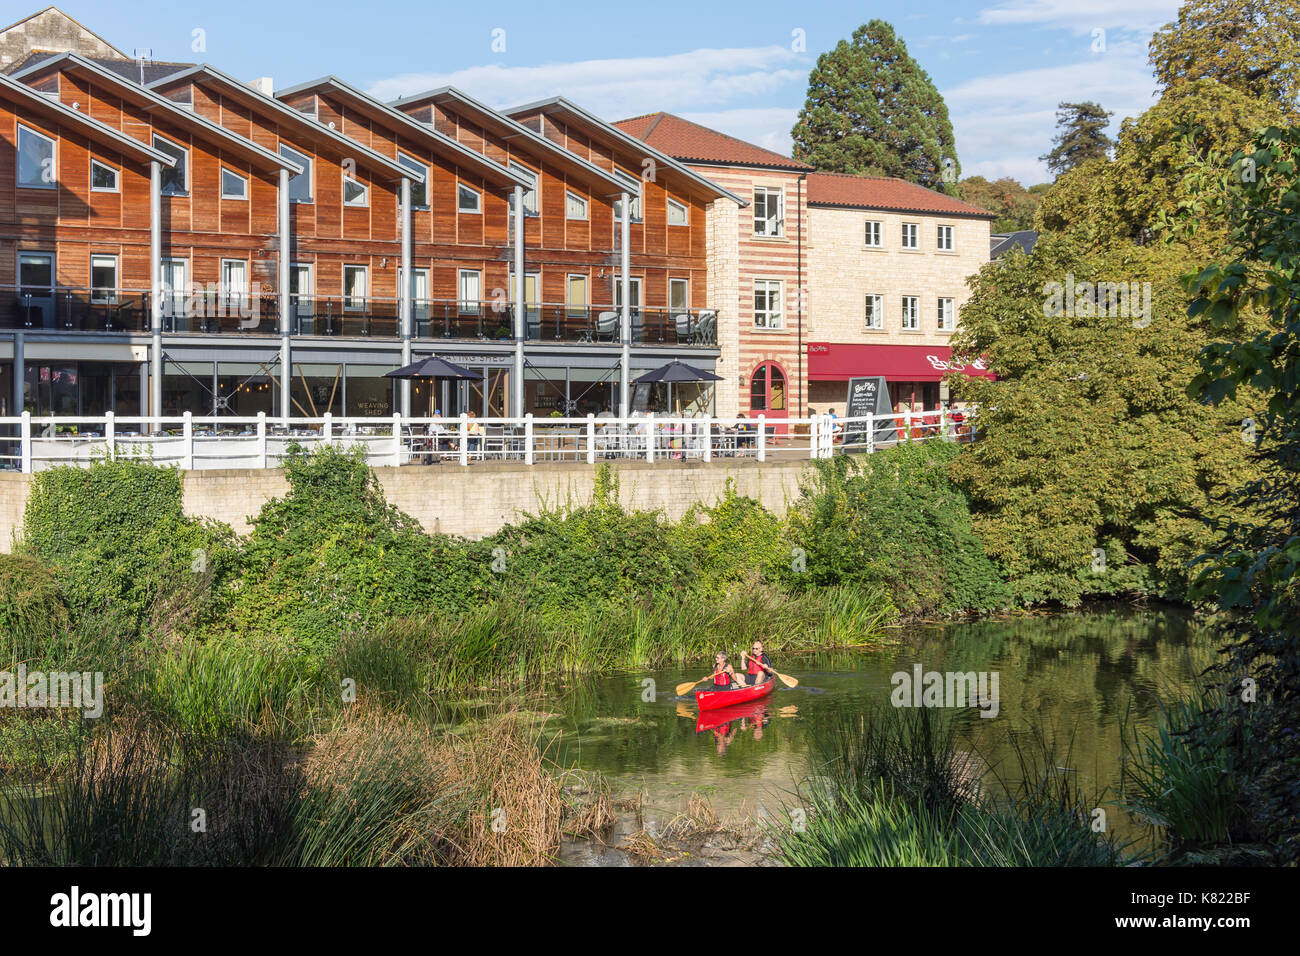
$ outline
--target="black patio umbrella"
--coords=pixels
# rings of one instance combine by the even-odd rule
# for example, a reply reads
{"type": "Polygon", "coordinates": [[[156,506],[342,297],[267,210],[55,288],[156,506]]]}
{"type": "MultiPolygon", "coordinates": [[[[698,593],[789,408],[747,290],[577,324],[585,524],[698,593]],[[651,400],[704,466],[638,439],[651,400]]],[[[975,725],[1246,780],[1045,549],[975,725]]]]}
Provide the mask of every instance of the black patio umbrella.
{"type": "Polygon", "coordinates": [[[670,415],[672,411],[672,382],[692,382],[721,381],[723,377],[709,371],[700,369],[677,360],[672,361],[635,379],[633,384],[666,383],[668,387],[668,406],[670,415]]]}
{"type": "Polygon", "coordinates": [[[417,379],[418,378],[449,378],[476,380],[484,378],[482,374],[447,361],[436,356],[431,356],[406,366],[384,373],[385,377],[417,379]]]}
{"type": "Polygon", "coordinates": [[[668,383],[683,382],[720,381],[722,377],[711,372],[691,366],[678,360],[674,361],[651,371],[634,380],[635,384],[662,382],[668,383]]]}

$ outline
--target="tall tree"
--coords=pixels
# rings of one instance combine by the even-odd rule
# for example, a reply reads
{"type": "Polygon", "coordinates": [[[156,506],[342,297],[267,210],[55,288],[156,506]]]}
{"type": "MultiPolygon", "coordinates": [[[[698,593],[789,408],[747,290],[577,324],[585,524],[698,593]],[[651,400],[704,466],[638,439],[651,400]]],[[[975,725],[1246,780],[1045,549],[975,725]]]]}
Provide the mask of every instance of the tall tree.
{"type": "Polygon", "coordinates": [[[996,214],[998,218],[992,223],[991,232],[1002,233],[1031,229],[1036,211],[1042,198],[1042,191],[1027,190],[1013,177],[1004,177],[992,182],[981,176],[973,176],[960,181],[959,198],[996,214]]]}
{"type": "Polygon", "coordinates": [[[1300,3],[1295,0],[1188,0],[1179,10],[1177,21],[1168,23],[1154,34],[1149,46],[1149,56],[1158,81],[1167,89],[1178,83],[1203,78],[1211,78],[1250,95],[1268,98],[1293,115],[1300,95],[1300,3]]]}
{"type": "Polygon", "coordinates": [[[841,40],[834,49],[821,55],[811,73],[806,101],[792,132],[795,157],[825,171],[894,176],[933,188],[955,186],[960,169],[947,107],[927,73],[915,62],[890,24],[877,18],[856,29],[849,41],[841,40]]]}
{"type": "Polygon", "coordinates": [[[1057,176],[1091,160],[1108,157],[1114,143],[1105,132],[1112,114],[1094,102],[1089,101],[1080,103],[1059,103],[1057,114],[1057,134],[1054,140],[1054,148],[1039,159],[1045,161],[1050,171],[1057,176]]]}

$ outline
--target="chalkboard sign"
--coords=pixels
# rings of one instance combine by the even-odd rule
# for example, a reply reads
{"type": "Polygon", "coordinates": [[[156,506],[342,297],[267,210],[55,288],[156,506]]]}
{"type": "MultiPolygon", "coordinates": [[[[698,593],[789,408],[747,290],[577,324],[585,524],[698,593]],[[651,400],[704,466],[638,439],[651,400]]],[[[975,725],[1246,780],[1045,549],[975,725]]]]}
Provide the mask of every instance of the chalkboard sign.
{"type": "MultiPolygon", "coordinates": [[[[890,401],[887,380],[882,376],[853,378],[849,380],[845,417],[850,419],[871,415],[884,415],[889,416],[875,423],[875,442],[888,442],[896,439],[896,428],[892,415],[893,409],[890,401]]],[[[865,445],[867,438],[864,423],[851,422],[846,424],[844,445],[865,445]]]]}

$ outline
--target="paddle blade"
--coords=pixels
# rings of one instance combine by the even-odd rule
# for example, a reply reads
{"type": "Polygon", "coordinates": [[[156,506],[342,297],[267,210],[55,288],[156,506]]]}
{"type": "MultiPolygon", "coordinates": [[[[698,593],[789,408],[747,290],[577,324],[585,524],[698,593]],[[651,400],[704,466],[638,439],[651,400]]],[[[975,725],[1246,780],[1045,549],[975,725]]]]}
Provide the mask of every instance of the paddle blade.
{"type": "Polygon", "coordinates": [[[782,674],[778,672],[776,675],[786,686],[792,688],[798,686],[799,682],[798,680],[787,675],[782,674]]]}
{"type": "Polygon", "coordinates": [[[676,686],[675,690],[676,696],[682,696],[704,680],[708,679],[707,675],[706,677],[696,681],[683,683],[676,686]]]}

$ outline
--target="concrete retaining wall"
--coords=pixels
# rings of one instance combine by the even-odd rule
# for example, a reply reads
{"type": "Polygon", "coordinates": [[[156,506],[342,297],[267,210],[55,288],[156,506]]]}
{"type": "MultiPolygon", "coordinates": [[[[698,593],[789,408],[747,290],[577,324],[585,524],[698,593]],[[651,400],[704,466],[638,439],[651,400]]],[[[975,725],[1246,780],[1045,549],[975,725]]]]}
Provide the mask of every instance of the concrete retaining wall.
{"type": "MultiPolygon", "coordinates": [[[[381,467],[374,469],[389,502],[417,519],[427,531],[474,537],[487,536],[525,512],[536,512],[543,501],[552,505],[567,501],[584,502],[590,499],[596,469],[584,463],[557,463],[531,467],[504,463],[477,463],[466,468],[451,463],[432,466],[381,467]]],[[[620,462],[613,465],[619,477],[621,502],[631,510],[662,510],[670,519],[678,519],[694,502],[712,503],[721,496],[728,478],[734,479],[738,493],[752,497],[777,514],[784,514],[788,501],[798,496],[798,479],[809,463],[804,459],[770,461],[668,462],[620,462]]],[[[249,532],[249,521],[269,498],[285,495],[289,487],[280,469],[194,470],[184,475],[184,508],[188,514],[209,517],[230,524],[240,535],[249,532]]],[[[0,550],[11,551],[13,535],[19,530],[31,476],[19,474],[0,474],[0,550]]]]}

